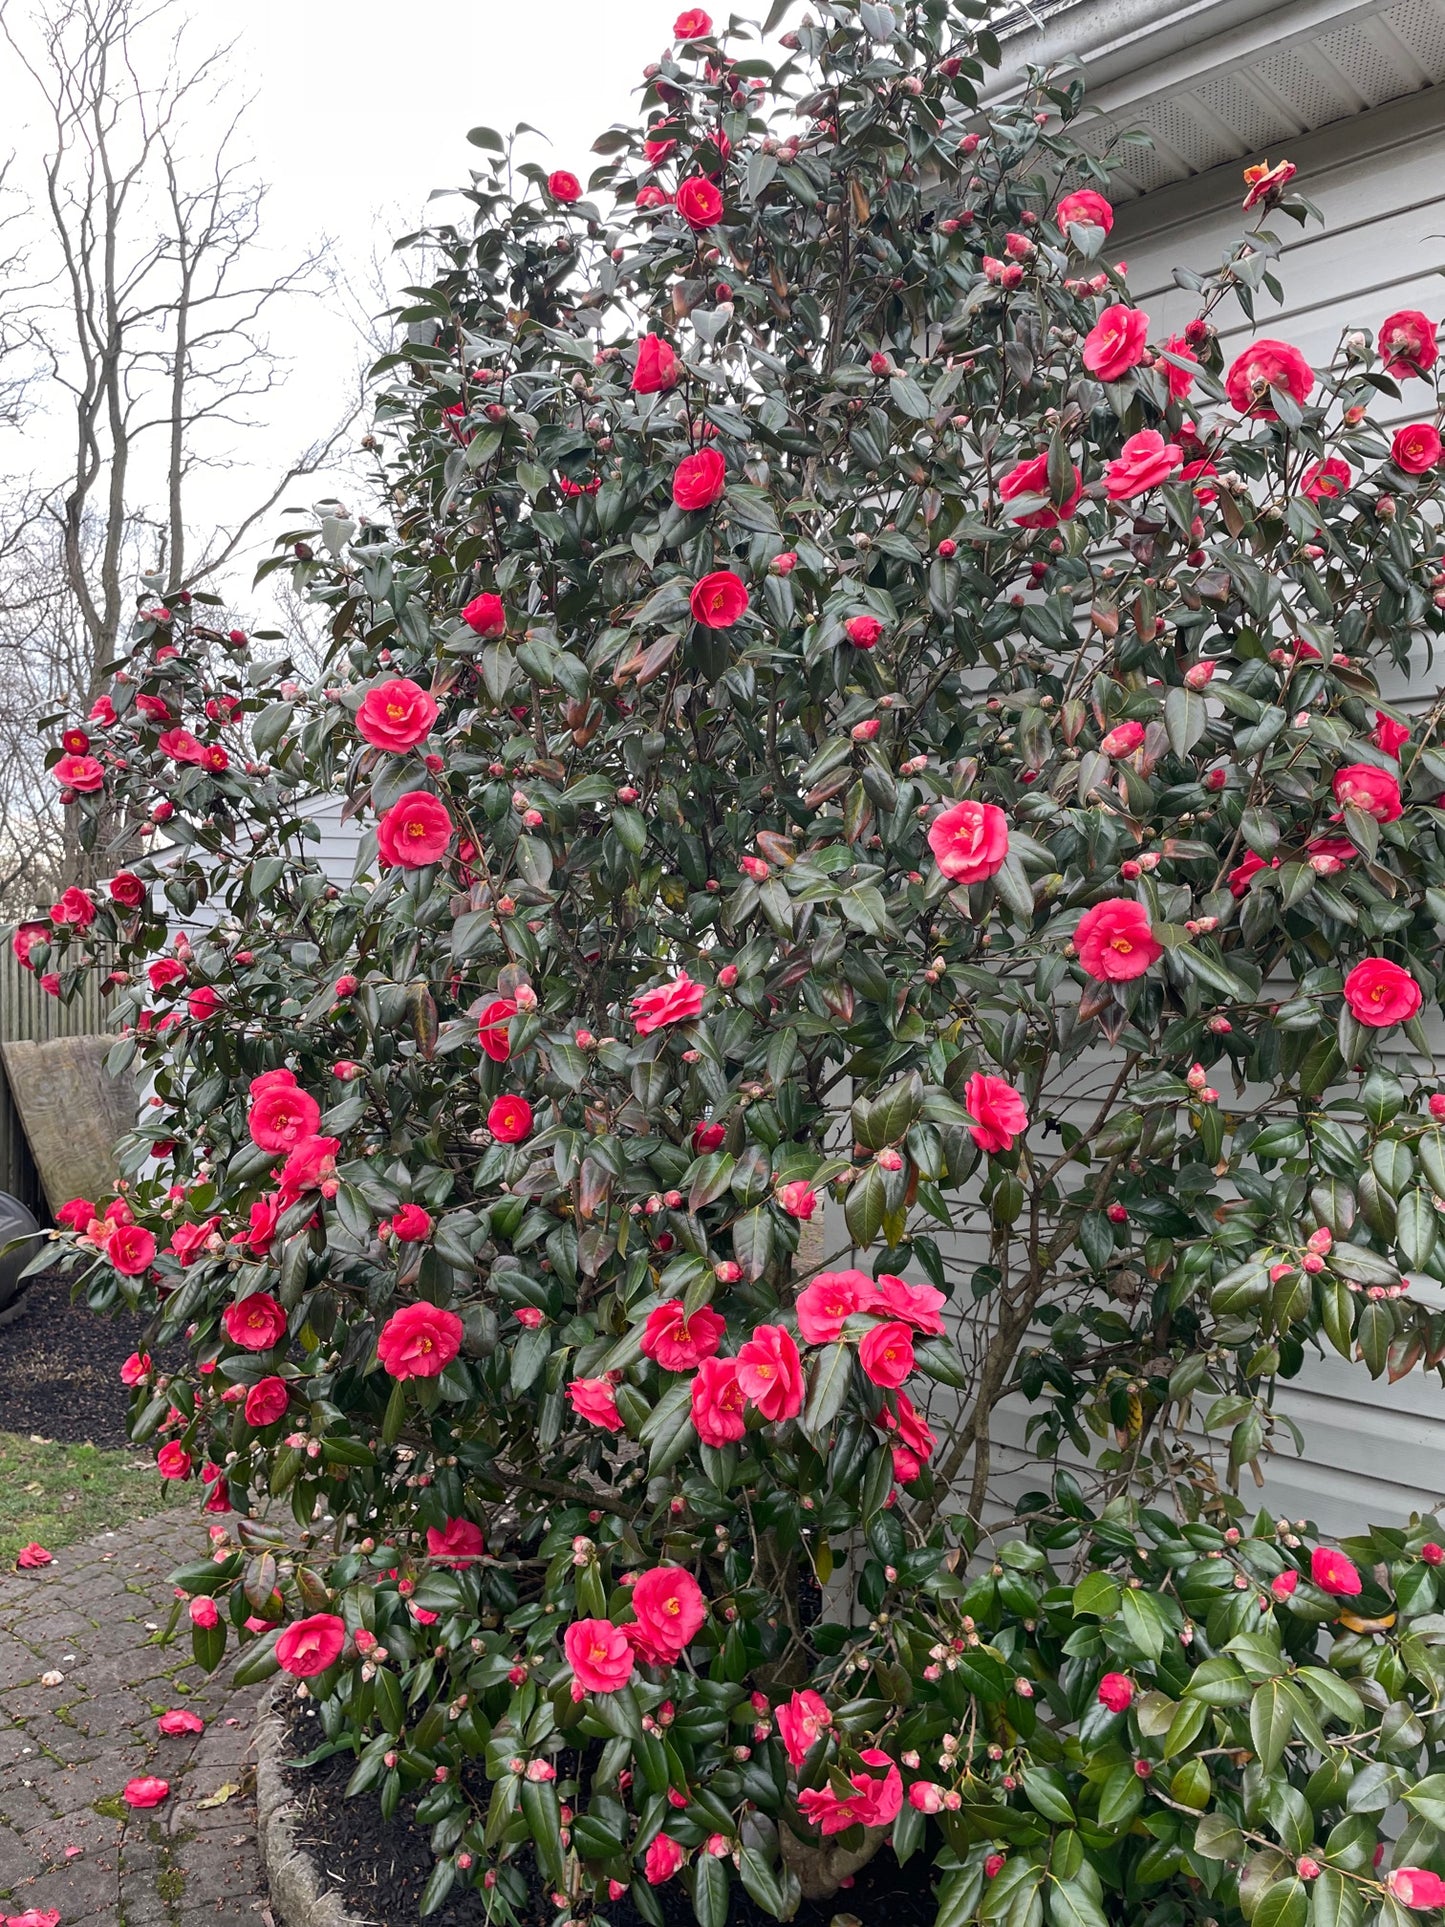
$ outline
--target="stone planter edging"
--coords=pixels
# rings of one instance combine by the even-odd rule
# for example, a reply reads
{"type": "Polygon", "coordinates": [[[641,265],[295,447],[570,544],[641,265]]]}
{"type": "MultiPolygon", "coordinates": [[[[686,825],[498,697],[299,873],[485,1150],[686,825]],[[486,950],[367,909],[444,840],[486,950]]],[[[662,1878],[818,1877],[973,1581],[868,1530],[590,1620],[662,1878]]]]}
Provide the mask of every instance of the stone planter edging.
{"type": "Polygon", "coordinates": [[[274,1687],[263,1700],[255,1741],[257,1827],[260,1856],[269,1884],[273,1907],[287,1927],[369,1927],[367,1923],[347,1910],[338,1895],[328,1887],[313,1857],[296,1844],[298,1803],[281,1770],[287,1751],[284,1727],[277,1711],[274,1687]]]}

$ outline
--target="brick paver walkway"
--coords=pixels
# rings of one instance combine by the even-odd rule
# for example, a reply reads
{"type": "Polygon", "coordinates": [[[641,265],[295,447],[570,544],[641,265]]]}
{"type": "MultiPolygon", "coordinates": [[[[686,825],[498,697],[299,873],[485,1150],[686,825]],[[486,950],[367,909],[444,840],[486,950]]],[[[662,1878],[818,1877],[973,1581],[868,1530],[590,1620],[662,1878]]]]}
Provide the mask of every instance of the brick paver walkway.
{"type": "Polygon", "coordinates": [[[153,1643],[170,1612],[168,1573],[204,1554],[205,1540],[195,1514],[179,1509],[59,1552],[48,1570],[0,1576],[0,1918],[32,1908],[59,1909],[64,1927],[199,1927],[200,1922],[268,1927],[255,1842],[251,1735],[259,1691],[230,1692],[226,1669],[210,1681],[191,1663],[188,1629],[167,1647],[153,1643]],[[158,1809],[133,1813],[118,1800],[126,1781],[146,1772],[168,1779],[172,1797],[158,1809]],[[156,1733],[156,1715],[173,1706],[188,1707],[208,1722],[202,1736],[169,1738],[156,1733]],[[204,1803],[226,1787],[237,1789],[218,1805],[204,1803]],[[65,1676],[59,1686],[41,1684],[52,1671],[65,1676]]]}

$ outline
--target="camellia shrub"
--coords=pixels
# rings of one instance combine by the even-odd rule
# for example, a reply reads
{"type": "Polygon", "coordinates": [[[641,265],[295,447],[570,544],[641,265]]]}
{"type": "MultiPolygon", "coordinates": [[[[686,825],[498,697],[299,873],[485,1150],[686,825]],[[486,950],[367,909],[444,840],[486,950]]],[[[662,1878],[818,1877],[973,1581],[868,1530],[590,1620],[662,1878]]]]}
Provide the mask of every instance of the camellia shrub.
{"type": "Polygon", "coordinates": [[[666,1882],[722,1927],[734,1882],[777,1917],[838,1888],[882,1845],[936,1882],[942,1926],[1095,1927],[1112,1918],[1358,1927],[1445,1901],[1445,1620],[1432,1522],[1325,1546],[1302,1522],[1250,1517],[1238,1490],[1290,1436],[1273,1394],[1320,1347],[1382,1380],[1441,1365],[1445,1324],[1409,1287],[1445,1273],[1445,1098],[1428,1076],[1445,904],[1445,702],[1385,703],[1381,671],[1424,663],[1445,622],[1436,329],[1414,312],[1345,338],[1324,368],[1266,332],[1283,219],[1307,219],[1287,163],[1250,170],[1239,241],[1221,265],[1179,270],[1194,316],[1172,334],[1136,305],[1109,249],[1108,168],[1070,138],[1080,90],[1040,78],[1016,105],[984,114],[977,93],[999,50],[976,4],[816,0],[807,19],[775,6],[783,63],[692,9],[645,81],[643,122],[605,133],[591,177],[539,170],[486,128],[459,220],[429,233],[402,345],[377,370],[375,513],[289,531],[275,559],[329,622],[330,664],[314,688],[183,596],[141,606],[127,658],[52,759],[100,875],[16,932],[16,949],[60,997],[104,967],[146,1107],[115,1196],[67,1204],[60,1252],[92,1306],[137,1306],[191,1361],[169,1375],[134,1357],[134,1434],[204,1500],[213,1556],[178,1575],[199,1660],[295,1676],[362,1796],[430,1831],[429,1909],[470,1884],[503,1921],[534,1917],[533,1882],[569,1922],[629,1898],[655,1924],[666,1882]],[[312,842],[315,800],[341,795],[363,834],[354,879],[328,879],[312,842]],[[1023,1417],[1037,1470],[1000,1484],[994,1445],[1004,1401],[1023,1417]]]}

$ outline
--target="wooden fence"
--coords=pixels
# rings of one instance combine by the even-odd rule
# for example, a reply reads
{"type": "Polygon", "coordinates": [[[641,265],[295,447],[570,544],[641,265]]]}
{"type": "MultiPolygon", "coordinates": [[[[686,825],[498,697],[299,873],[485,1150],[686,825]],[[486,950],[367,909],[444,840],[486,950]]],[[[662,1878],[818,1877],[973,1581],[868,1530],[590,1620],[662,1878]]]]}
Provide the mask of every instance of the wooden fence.
{"type": "MultiPolygon", "coordinates": [[[[0,1040],[43,1042],[62,1037],[100,1034],[114,1027],[100,989],[103,971],[88,972],[82,989],[68,1005],[44,992],[35,974],[21,967],[7,943],[0,950],[0,1040]]],[[[0,1062],[0,1189],[18,1198],[44,1223],[49,1221],[48,1207],[3,1067],[0,1062]]]]}

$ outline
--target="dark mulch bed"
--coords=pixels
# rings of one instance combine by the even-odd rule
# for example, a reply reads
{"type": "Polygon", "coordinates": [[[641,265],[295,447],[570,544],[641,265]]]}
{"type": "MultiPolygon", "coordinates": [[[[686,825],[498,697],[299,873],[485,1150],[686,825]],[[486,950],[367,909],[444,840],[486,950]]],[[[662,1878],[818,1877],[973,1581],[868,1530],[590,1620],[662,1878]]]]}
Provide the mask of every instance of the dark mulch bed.
{"type": "Polygon", "coordinates": [[[70,1300],[70,1282],[58,1272],[42,1274],[29,1283],[19,1302],[18,1313],[0,1326],[0,1429],[72,1444],[90,1443],[100,1448],[126,1445],[126,1420],[131,1394],[119,1379],[120,1366],[139,1345],[142,1320],[130,1315],[101,1316],[70,1300]]]}
{"type": "MultiPolygon", "coordinates": [[[[310,1852],[351,1913],[361,1919],[402,1927],[419,1920],[418,1905],[432,1866],[427,1829],[413,1823],[405,1800],[391,1821],[383,1823],[374,1789],[347,1802],[343,1793],[354,1765],[352,1756],[340,1753],[310,1768],[288,1767],[286,1777],[303,1808],[296,1843],[310,1852]]],[[[852,1915],[872,1927],[931,1927],[936,1911],[928,1856],[916,1853],[902,1869],[885,1846],[848,1887],[824,1902],[803,1902],[794,1918],[797,1927],[828,1927],[837,1914],[852,1915]]],[[[489,1920],[484,1894],[454,1889],[440,1910],[426,1917],[427,1927],[481,1927],[489,1920]]],[[[312,1750],[320,1742],[320,1722],[302,1701],[279,1702],[297,1756],[312,1750]]],[[[685,1887],[677,1878],[655,1889],[668,1927],[696,1927],[685,1887]]],[[[733,1879],[729,1927],[777,1927],[733,1879]]],[[[648,1927],[626,1897],[606,1907],[607,1927],[648,1927]]],[[[537,1884],[531,1923],[551,1927],[557,1912],[537,1884]]]]}

